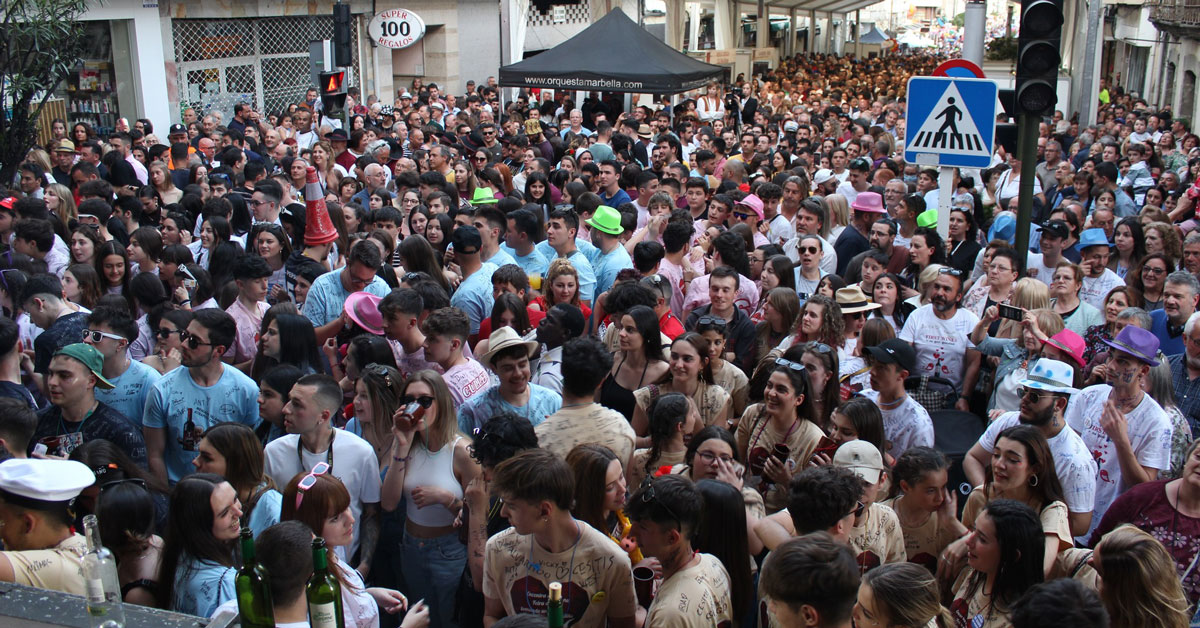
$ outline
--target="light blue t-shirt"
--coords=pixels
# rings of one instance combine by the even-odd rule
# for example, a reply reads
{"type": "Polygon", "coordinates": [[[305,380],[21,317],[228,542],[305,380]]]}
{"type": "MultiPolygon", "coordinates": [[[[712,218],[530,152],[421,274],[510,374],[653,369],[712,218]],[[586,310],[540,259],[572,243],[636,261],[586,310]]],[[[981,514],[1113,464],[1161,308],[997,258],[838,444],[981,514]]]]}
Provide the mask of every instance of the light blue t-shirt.
{"type": "Polygon", "coordinates": [[[507,253],[513,258],[515,263],[528,275],[543,275],[548,266],[548,262],[544,254],[535,246],[529,255],[523,257],[517,254],[516,250],[506,245],[502,245],[502,250],[507,253]]]}
{"type": "Polygon", "coordinates": [[[205,431],[210,427],[220,422],[239,422],[254,428],[261,420],[257,403],[259,389],[252,379],[235,368],[224,366],[222,376],[212,387],[200,387],[192,378],[188,368],[181,366],[167,373],[155,384],[147,400],[143,425],[149,428],[165,429],[164,457],[170,483],[174,484],[182,477],[195,471],[192,462],[198,453],[196,447],[205,431]],[[190,411],[193,425],[189,433],[184,434],[190,411]]]}
{"type": "Polygon", "coordinates": [[[494,297],[491,276],[498,267],[490,262],[483,262],[482,267],[462,281],[450,300],[450,305],[458,308],[467,314],[470,320],[470,331],[471,335],[478,334],[481,321],[491,315],[494,302],[494,297]]]}
{"type": "Polygon", "coordinates": [[[115,388],[107,390],[96,387],[94,391],[96,399],[115,409],[138,426],[142,426],[146,402],[154,384],[163,377],[155,368],[135,360],[131,360],[130,365],[120,377],[108,378],[115,388]]]}
{"type": "Polygon", "coordinates": [[[599,253],[593,262],[596,279],[594,291],[597,294],[603,294],[612,286],[618,273],[624,269],[633,268],[633,261],[625,247],[618,243],[609,253],[599,253]]]}
{"type": "Polygon", "coordinates": [[[235,586],[236,568],[231,566],[227,567],[207,560],[197,560],[185,555],[176,569],[174,592],[171,609],[177,612],[205,617],[210,617],[219,606],[227,601],[236,599],[236,590],[235,586]]]}
{"type": "Polygon", "coordinates": [[[251,530],[253,535],[256,539],[263,531],[275,524],[280,522],[282,502],[282,495],[278,490],[270,489],[261,494],[246,524],[251,530]]]}
{"type": "MultiPolygon", "coordinates": [[[[578,287],[580,299],[591,303],[596,293],[596,275],[591,263],[580,248],[567,257],[577,272],[579,287],[578,287]]],[[[551,247],[546,266],[541,275],[546,275],[551,262],[559,256],[551,247]]]]}
{"type": "MultiPolygon", "coordinates": [[[[601,251],[587,239],[577,238],[575,241],[577,250],[583,253],[590,264],[601,251]]],[[[540,253],[545,257],[547,267],[552,260],[559,256],[547,240],[544,240],[535,246],[535,250],[540,253]]]]}
{"type": "Polygon", "coordinates": [[[515,264],[517,263],[514,257],[502,246],[501,246],[493,256],[488,259],[482,261],[496,265],[498,267],[510,264],[515,264]]]}
{"type": "Polygon", "coordinates": [[[475,428],[479,428],[493,416],[506,412],[525,417],[535,426],[560,409],[562,404],[561,396],[553,390],[534,384],[528,384],[530,394],[527,406],[515,407],[504,400],[497,385],[491,387],[482,393],[471,398],[459,408],[458,421],[460,431],[465,434],[471,434],[475,428]]]}
{"type": "MultiPolygon", "coordinates": [[[[344,305],[351,293],[344,288],[341,279],[341,269],[323,274],[314,281],[305,300],[301,313],[311,321],[315,327],[321,327],[341,316],[344,310],[344,305]]],[[[390,288],[385,281],[376,275],[373,281],[363,290],[380,297],[388,296],[390,288]]]]}

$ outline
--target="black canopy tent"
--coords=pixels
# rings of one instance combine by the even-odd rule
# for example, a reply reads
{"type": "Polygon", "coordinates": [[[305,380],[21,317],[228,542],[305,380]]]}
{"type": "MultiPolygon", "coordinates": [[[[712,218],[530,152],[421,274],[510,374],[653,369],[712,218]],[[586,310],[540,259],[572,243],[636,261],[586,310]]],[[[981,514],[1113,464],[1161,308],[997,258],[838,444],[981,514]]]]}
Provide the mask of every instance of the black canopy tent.
{"type": "Polygon", "coordinates": [[[499,86],[570,90],[670,94],[692,90],[723,74],[726,68],[699,61],[673,49],[634,22],[619,8],[614,8],[610,13],[562,44],[528,59],[500,68],[498,82],[499,86]]]}

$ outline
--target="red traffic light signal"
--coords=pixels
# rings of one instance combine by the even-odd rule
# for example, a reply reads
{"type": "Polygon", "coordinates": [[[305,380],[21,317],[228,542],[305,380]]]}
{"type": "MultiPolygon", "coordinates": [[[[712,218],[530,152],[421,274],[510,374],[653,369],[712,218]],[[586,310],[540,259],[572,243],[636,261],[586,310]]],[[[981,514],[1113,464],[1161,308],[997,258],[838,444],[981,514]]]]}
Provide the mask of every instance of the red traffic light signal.
{"type": "Polygon", "coordinates": [[[320,72],[321,95],[333,95],[340,94],[345,92],[345,70],[329,72],[320,72]]]}

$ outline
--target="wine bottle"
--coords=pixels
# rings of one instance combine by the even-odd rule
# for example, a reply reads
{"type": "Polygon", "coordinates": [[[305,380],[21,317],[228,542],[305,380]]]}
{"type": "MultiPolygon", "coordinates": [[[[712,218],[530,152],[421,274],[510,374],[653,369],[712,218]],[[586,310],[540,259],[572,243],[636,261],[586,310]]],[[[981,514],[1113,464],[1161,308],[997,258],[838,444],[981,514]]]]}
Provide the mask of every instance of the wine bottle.
{"type": "Polygon", "coordinates": [[[243,527],[240,535],[242,555],[242,565],[235,578],[235,585],[239,611],[243,628],[274,628],[273,604],[269,582],[269,576],[265,568],[257,562],[252,531],[247,527],[243,527]]]}
{"type": "Polygon", "coordinates": [[[115,558],[102,544],[96,515],[86,515],[83,521],[88,552],[83,557],[83,573],[85,581],[88,617],[92,628],[123,628],[126,623],[115,558]]]}
{"type": "Polygon", "coordinates": [[[562,590],[562,584],[558,582],[552,582],[549,586],[549,593],[547,607],[548,628],[562,628],[564,624],[562,590]]]}
{"type": "Polygon", "coordinates": [[[314,572],[307,582],[306,595],[309,612],[310,624],[312,628],[344,628],[343,610],[341,594],[341,585],[335,576],[329,571],[326,545],[323,538],[315,537],[312,544],[314,572]]]}

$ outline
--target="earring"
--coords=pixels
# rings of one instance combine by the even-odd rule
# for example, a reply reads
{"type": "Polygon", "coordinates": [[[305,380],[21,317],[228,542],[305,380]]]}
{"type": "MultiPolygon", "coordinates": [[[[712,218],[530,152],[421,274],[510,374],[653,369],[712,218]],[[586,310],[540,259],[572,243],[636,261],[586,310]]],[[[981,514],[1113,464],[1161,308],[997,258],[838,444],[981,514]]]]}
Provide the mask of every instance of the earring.
{"type": "Polygon", "coordinates": [[[1037,475],[1032,475],[1029,481],[1029,485],[1032,487],[1036,487],[1039,483],[1039,480],[1037,475]]]}

